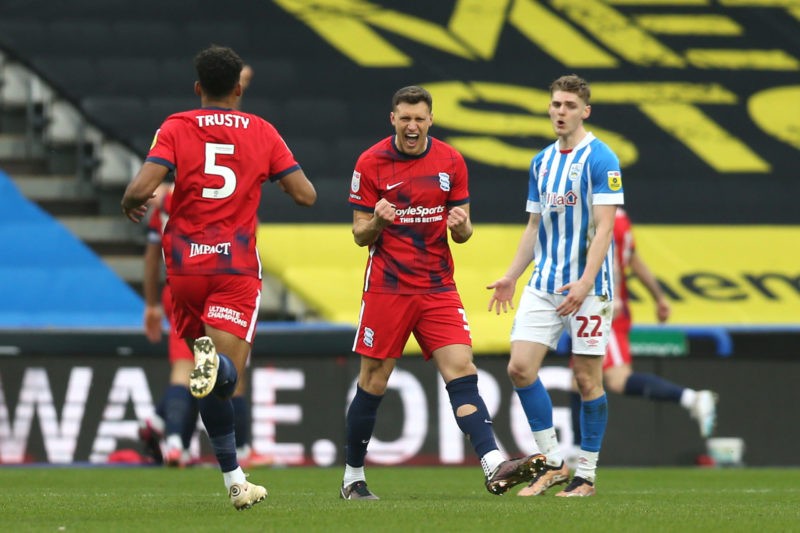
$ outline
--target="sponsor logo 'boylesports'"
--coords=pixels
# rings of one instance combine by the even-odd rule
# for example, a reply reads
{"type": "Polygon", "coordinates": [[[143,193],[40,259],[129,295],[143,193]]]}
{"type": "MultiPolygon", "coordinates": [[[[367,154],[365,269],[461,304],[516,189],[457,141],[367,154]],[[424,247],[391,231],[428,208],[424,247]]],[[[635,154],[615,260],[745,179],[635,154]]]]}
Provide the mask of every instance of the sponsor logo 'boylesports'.
{"type": "Polygon", "coordinates": [[[417,206],[410,206],[403,209],[398,209],[395,214],[399,217],[408,216],[423,216],[441,214],[445,212],[445,207],[441,205],[433,207],[427,207],[419,205],[417,206]]]}

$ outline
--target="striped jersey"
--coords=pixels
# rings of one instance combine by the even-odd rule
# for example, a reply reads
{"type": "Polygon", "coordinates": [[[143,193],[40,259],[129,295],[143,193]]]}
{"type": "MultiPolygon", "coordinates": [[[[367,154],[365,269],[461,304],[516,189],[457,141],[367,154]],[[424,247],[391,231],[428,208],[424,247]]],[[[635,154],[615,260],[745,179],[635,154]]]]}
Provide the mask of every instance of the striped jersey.
{"type": "MultiPolygon", "coordinates": [[[[528,285],[550,294],[563,285],[579,280],[585,268],[588,249],[596,230],[592,211],[594,205],[623,205],[624,199],[619,161],[609,147],[589,133],[570,151],[559,151],[557,141],[540,152],[533,158],[529,173],[529,188],[526,211],[541,215],[534,255],[534,269],[528,285]]],[[[589,294],[613,298],[613,244],[609,250],[589,294]]]]}
{"type": "Polygon", "coordinates": [[[370,246],[365,275],[364,291],[399,294],[425,294],[456,290],[454,279],[454,265],[448,242],[447,216],[450,208],[469,203],[468,176],[466,164],[460,153],[442,141],[429,136],[427,149],[419,155],[404,154],[396,148],[394,135],[382,140],[365,151],[358,159],[350,184],[349,203],[353,209],[372,213],[378,200],[385,198],[397,207],[394,223],[384,228],[377,240],[370,246]]]}

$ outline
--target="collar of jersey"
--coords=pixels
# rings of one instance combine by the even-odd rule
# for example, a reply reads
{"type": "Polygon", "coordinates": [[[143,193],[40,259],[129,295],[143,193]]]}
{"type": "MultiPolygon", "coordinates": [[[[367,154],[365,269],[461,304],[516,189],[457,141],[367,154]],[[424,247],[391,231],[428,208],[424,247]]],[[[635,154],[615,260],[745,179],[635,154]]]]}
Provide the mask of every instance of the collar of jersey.
{"type": "Polygon", "coordinates": [[[421,153],[417,155],[413,155],[402,152],[398,149],[396,142],[396,134],[393,134],[391,141],[391,145],[395,153],[402,157],[409,159],[418,159],[424,157],[430,151],[434,137],[428,136],[428,142],[425,150],[421,153]]]}

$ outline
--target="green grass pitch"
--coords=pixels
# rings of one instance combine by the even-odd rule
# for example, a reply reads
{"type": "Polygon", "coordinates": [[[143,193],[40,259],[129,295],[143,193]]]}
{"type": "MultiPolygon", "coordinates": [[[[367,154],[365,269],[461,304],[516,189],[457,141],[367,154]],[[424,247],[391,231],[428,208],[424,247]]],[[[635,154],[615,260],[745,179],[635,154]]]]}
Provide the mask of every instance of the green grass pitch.
{"type": "Polygon", "coordinates": [[[96,531],[222,531],[227,532],[262,531],[425,532],[510,531],[637,531],[706,531],[743,532],[800,531],[800,469],[601,468],[595,498],[555,498],[556,488],[537,498],[517,498],[514,489],[504,496],[492,496],[483,487],[480,467],[372,467],[367,468],[369,484],[381,501],[342,501],[338,497],[342,468],[257,468],[250,470],[250,480],[266,486],[270,497],[250,510],[238,512],[229,504],[218,470],[211,468],[176,470],[152,467],[136,468],[0,467],[0,531],[16,532],[29,531],[75,532],[96,531]]]}

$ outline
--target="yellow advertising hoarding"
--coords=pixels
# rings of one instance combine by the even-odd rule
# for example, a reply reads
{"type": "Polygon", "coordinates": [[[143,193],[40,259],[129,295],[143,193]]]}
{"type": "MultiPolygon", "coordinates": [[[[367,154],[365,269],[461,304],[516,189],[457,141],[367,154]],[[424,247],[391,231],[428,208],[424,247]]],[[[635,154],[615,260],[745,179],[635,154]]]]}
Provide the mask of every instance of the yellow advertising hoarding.
{"type": "MultiPolygon", "coordinates": [[[[800,226],[642,226],[635,227],[637,249],[664,287],[673,308],[672,324],[692,326],[761,326],[800,327],[800,253],[796,248],[800,240],[800,226]]],[[[368,252],[354,244],[350,224],[263,224],[259,230],[259,247],[265,269],[283,281],[326,320],[356,325],[358,316],[364,271],[368,252]]],[[[487,309],[490,293],[485,287],[503,274],[515,252],[524,225],[478,224],[472,239],[463,245],[451,245],[456,265],[456,279],[470,325],[475,353],[505,353],[508,349],[508,338],[514,311],[498,316],[487,309]]],[[[632,279],[630,286],[634,297],[633,310],[635,322],[642,325],[656,323],[652,303],[642,285],[632,279]]],[[[519,280],[517,295],[528,278],[529,271],[519,280]]],[[[413,338],[408,347],[409,352],[419,351],[413,338]]]]}
{"type": "MultiPolygon", "coordinates": [[[[800,226],[637,226],[634,230],[638,253],[649,265],[666,290],[673,308],[672,322],[679,324],[702,325],[747,326],[751,325],[800,327],[800,226]]],[[[629,285],[639,299],[634,305],[635,321],[644,324],[655,323],[654,314],[645,289],[635,279],[629,285]]]]}

